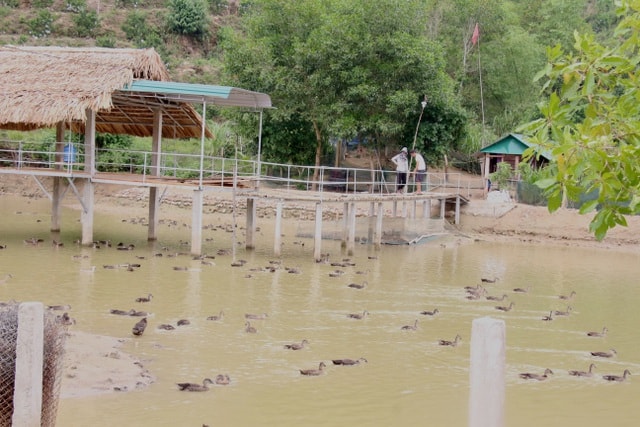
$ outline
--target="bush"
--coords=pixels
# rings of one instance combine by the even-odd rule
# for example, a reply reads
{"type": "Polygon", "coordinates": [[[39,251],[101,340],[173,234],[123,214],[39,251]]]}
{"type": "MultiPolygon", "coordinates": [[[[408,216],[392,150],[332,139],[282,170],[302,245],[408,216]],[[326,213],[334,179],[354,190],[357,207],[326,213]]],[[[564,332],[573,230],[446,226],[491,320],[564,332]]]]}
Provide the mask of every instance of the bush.
{"type": "Polygon", "coordinates": [[[12,8],[18,8],[20,5],[20,0],[0,0],[0,6],[12,8]]]}
{"type": "Polygon", "coordinates": [[[136,11],[132,11],[127,17],[121,28],[125,33],[126,37],[135,44],[137,48],[146,48],[153,47],[160,51],[163,46],[163,40],[155,29],[149,27],[146,22],[146,15],[144,12],[136,11]]]}
{"type": "Polygon", "coordinates": [[[512,177],[513,171],[511,164],[505,162],[501,162],[497,164],[497,168],[496,172],[490,174],[490,178],[492,182],[496,184],[500,190],[507,190],[509,181],[512,177]]]}
{"type": "Polygon", "coordinates": [[[191,36],[202,39],[205,35],[207,31],[207,7],[203,0],[170,0],[168,5],[169,9],[169,13],[167,17],[167,25],[169,30],[175,34],[191,36]]]}
{"type": "Polygon", "coordinates": [[[30,35],[37,38],[42,38],[46,37],[51,34],[53,28],[53,24],[55,17],[48,10],[44,9],[39,11],[36,17],[31,19],[26,22],[28,26],[30,35]]]}
{"type": "Polygon", "coordinates": [[[96,47],[114,48],[116,45],[116,41],[117,41],[114,35],[112,34],[108,34],[110,35],[101,36],[96,38],[96,47]]]}
{"type": "Polygon", "coordinates": [[[82,9],[78,14],[73,16],[73,20],[75,27],[75,31],[78,37],[94,37],[98,28],[99,28],[100,22],[99,18],[96,11],[87,11],[86,9],[82,9]]]}
{"type": "Polygon", "coordinates": [[[66,0],[66,11],[76,13],[86,10],[86,0],[66,0]]]}
{"type": "Polygon", "coordinates": [[[53,0],[32,0],[31,5],[36,8],[47,8],[52,6],[53,4],[53,0]]]}

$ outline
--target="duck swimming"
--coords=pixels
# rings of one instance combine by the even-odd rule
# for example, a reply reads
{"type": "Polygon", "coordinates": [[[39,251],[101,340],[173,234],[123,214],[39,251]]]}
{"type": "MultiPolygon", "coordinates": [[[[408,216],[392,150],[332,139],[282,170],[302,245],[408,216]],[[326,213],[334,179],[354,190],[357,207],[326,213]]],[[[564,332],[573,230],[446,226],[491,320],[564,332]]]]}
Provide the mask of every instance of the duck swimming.
{"type": "Polygon", "coordinates": [[[147,326],[147,318],[145,317],[138,322],[133,326],[132,331],[133,335],[140,336],[143,334],[147,326]]]}
{"type": "Polygon", "coordinates": [[[545,321],[552,321],[553,319],[553,311],[550,311],[549,315],[547,316],[542,317],[542,320],[545,321]]]}
{"type": "Polygon", "coordinates": [[[203,392],[209,390],[208,384],[215,384],[210,378],[205,378],[202,384],[190,383],[177,383],[177,385],[181,391],[198,392],[203,392]]]}
{"type": "Polygon", "coordinates": [[[298,350],[303,349],[305,345],[309,343],[306,339],[304,339],[299,343],[285,344],[284,347],[286,349],[294,350],[298,350]]]}
{"type": "Polygon", "coordinates": [[[565,311],[555,310],[554,313],[557,316],[568,316],[572,310],[572,308],[571,306],[567,306],[567,310],[565,311]]]}
{"type": "Polygon", "coordinates": [[[215,379],[215,384],[218,385],[226,385],[230,384],[230,377],[226,374],[218,374],[215,379]]]}
{"type": "Polygon", "coordinates": [[[447,346],[451,346],[453,347],[457,346],[459,341],[461,340],[461,336],[460,335],[456,335],[455,339],[453,341],[443,340],[439,340],[439,345],[447,346]]]}
{"type": "Polygon", "coordinates": [[[153,297],[154,296],[150,293],[145,297],[139,297],[135,299],[135,302],[143,303],[146,302],[150,302],[153,297]]]}
{"type": "Polygon", "coordinates": [[[245,319],[259,320],[263,320],[269,317],[267,313],[257,314],[246,313],[244,316],[245,316],[245,319]]]}
{"type": "Polygon", "coordinates": [[[348,318],[357,319],[359,320],[364,318],[365,316],[369,314],[369,312],[365,310],[363,313],[351,313],[347,314],[347,316],[348,318]]]}
{"type": "Polygon", "coordinates": [[[603,327],[602,332],[597,332],[593,331],[587,332],[587,336],[594,337],[605,337],[608,331],[607,327],[603,327]]]}
{"type": "Polygon", "coordinates": [[[362,289],[366,287],[368,283],[369,282],[365,281],[361,284],[355,283],[351,283],[347,286],[354,289],[362,289]]]}
{"type": "Polygon", "coordinates": [[[498,301],[504,301],[509,296],[506,294],[504,294],[500,297],[494,296],[489,296],[491,295],[484,297],[487,299],[485,300],[498,301]]]}
{"type": "Polygon", "coordinates": [[[608,381],[612,381],[619,382],[625,381],[628,375],[632,375],[628,369],[625,369],[622,376],[612,375],[604,375],[603,378],[604,379],[608,381]]]}
{"type": "Polygon", "coordinates": [[[368,363],[367,359],[366,359],[362,357],[358,359],[351,359],[347,358],[343,359],[333,359],[332,362],[335,365],[351,366],[360,364],[361,362],[368,363]]]}
{"type": "Polygon", "coordinates": [[[433,316],[440,312],[438,308],[435,308],[435,309],[431,311],[425,310],[426,311],[421,311],[420,314],[423,315],[433,316]]]}
{"type": "Polygon", "coordinates": [[[245,332],[250,333],[257,333],[257,329],[255,327],[251,326],[250,322],[247,321],[245,325],[245,332]]]}
{"type": "Polygon", "coordinates": [[[588,371],[584,371],[572,370],[568,371],[569,375],[576,376],[589,377],[593,376],[593,369],[597,366],[593,363],[591,363],[588,371]]]}
{"type": "Polygon", "coordinates": [[[322,374],[323,370],[326,366],[324,362],[320,362],[319,365],[318,369],[306,369],[304,370],[300,369],[299,371],[301,375],[310,376],[317,376],[322,374]]]}
{"type": "Polygon", "coordinates": [[[509,306],[495,306],[495,309],[506,312],[511,311],[515,304],[513,301],[512,301],[509,306]]]}
{"type": "Polygon", "coordinates": [[[576,292],[575,291],[571,291],[571,292],[568,296],[566,295],[559,295],[558,298],[561,299],[565,300],[569,300],[573,299],[573,298],[576,294],[576,292]]]}
{"type": "Polygon", "coordinates": [[[599,351],[591,352],[592,357],[593,356],[607,358],[609,358],[614,357],[617,353],[615,349],[612,349],[608,352],[599,351]]]}
{"type": "Polygon", "coordinates": [[[175,328],[175,327],[169,324],[160,324],[158,327],[158,329],[167,330],[174,330],[175,328]]]}
{"type": "Polygon", "coordinates": [[[520,378],[525,379],[531,379],[540,381],[545,380],[546,380],[549,374],[553,374],[553,370],[546,368],[543,374],[527,373],[523,373],[519,374],[520,378]]]}
{"type": "Polygon", "coordinates": [[[416,318],[413,325],[405,325],[401,327],[401,330],[417,330],[417,327],[418,321],[416,318]]]}
{"type": "Polygon", "coordinates": [[[222,320],[224,315],[223,311],[219,311],[221,312],[217,315],[208,316],[206,320],[217,321],[222,320]]]}
{"type": "Polygon", "coordinates": [[[128,311],[117,309],[110,309],[110,313],[116,315],[123,315],[132,316],[134,315],[136,311],[133,309],[131,309],[128,311]]]}

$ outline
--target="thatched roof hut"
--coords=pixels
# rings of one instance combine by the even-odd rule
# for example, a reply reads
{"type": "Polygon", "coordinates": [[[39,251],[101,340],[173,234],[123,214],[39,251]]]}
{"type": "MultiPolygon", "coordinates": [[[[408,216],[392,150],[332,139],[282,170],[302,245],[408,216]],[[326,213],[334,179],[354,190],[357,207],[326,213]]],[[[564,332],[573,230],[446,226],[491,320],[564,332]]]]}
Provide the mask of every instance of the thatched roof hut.
{"type": "Polygon", "coordinates": [[[61,123],[68,123],[73,131],[83,133],[87,110],[96,111],[96,131],[100,132],[141,136],[152,136],[154,111],[161,108],[163,115],[162,137],[175,138],[200,137],[202,132],[201,117],[190,104],[157,99],[152,97],[136,98],[129,94],[123,94],[120,90],[129,85],[136,79],[169,81],[169,74],[160,57],[154,49],[123,49],[89,48],[0,46],[0,129],[29,130],[45,127],[53,127],[61,123]]]}

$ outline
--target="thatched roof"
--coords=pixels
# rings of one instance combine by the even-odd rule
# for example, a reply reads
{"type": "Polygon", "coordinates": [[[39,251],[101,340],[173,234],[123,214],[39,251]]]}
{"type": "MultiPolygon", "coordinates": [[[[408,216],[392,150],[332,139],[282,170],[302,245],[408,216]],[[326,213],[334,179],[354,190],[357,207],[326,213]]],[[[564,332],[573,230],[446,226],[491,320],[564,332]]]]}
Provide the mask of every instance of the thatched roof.
{"type": "Polygon", "coordinates": [[[165,81],[169,80],[169,74],[160,57],[154,49],[126,49],[0,46],[0,129],[27,130],[55,126],[61,122],[69,123],[74,131],[83,133],[87,109],[96,111],[96,130],[100,132],[146,136],[152,136],[154,109],[161,108],[163,112],[163,136],[173,138],[199,137],[202,131],[201,118],[190,104],[150,98],[142,102],[129,100],[119,95],[115,98],[113,94],[138,79],[165,81]]]}

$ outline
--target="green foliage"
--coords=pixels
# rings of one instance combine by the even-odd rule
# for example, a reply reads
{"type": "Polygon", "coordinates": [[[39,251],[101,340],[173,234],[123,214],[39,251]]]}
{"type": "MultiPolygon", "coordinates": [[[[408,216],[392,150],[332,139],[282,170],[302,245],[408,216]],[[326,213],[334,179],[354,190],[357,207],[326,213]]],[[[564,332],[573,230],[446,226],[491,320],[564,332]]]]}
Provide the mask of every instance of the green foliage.
{"type": "Polygon", "coordinates": [[[608,46],[603,46],[590,34],[575,33],[575,52],[568,54],[559,47],[548,49],[548,64],[538,76],[542,78],[548,97],[540,106],[541,118],[522,127],[531,137],[532,142],[541,145],[551,152],[556,162],[556,175],[542,183],[549,197],[548,207],[552,211],[560,207],[564,196],[573,201],[578,201],[586,194],[597,194],[597,202],[590,202],[580,211],[585,213],[596,207],[600,207],[589,227],[598,239],[602,239],[611,227],[626,224],[625,215],[640,213],[640,164],[637,160],[640,155],[640,125],[637,119],[640,115],[637,81],[640,75],[636,65],[640,60],[637,48],[640,37],[640,2],[633,0],[622,1],[621,20],[615,32],[617,38],[608,46]]]}
{"type": "Polygon", "coordinates": [[[114,48],[116,45],[116,41],[117,43],[116,37],[112,34],[107,34],[109,35],[99,36],[97,37],[95,42],[97,47],[114,48]]]}
{"type": "Polygon", "coordinates": [[[501,190],[507,190],[509,186],[509,182],[513,176],[513,169],[510,163],[505,162],[501,162],[497,164],[497,170],[490,174],[490,178],[493,184],[497,184],[497,187],[501,190]]]}
{"type": "Polygon", "coordinates": [[[144,12],[136,10],[130,12],[121,27],[127,38],[135,44],[137,48],[142,48],[155,47],[157,50],[162,51],[163,45],[162,39],[155,28],[151,28],[147,23],[147,14],[144,12]]]}
{"type": "Polygon", "coordinates": [[[12,8],[16,8],[20,6],[20,0],[0,0],[0,6],[5,7],[12,8]]]}
{"type": "Polygon", "coordinates": [[[228,9],[229,5],[228,0],[207,0],[208,6],[208,8],[211,13],[215,15],[219,15],[221,14],[228,9]]]}
{"type": "Polygon", "coordinates": [[[80,37],[94,37],[100,25],[100,20],[95,10],[90,11],[83,8],[80,12],[73,16],[74,28],[76,34],[80,37]]]}
{"type": "Polygon", "coordinates": [[[52,6],[54,2],[53,0],[33,0],[31,4],[35,7],[38,8],[47,8],[52,6]]]}
{"type": "Polygon", "coordinates": [[[65,10],[69,12],[78,13],[84,10],[86,10],[87,6],[86,4],[86,0],[66,0],[66,5],[65,10]]]}
{"type": "Polygon", "coordinates": [[[44,38],[48,36],[52,33],[53,29],[53,24],[56,19],[52,13],[45,9],[38,11],[37,16],[27,21],[28,26],[30,35],[37,38],[44,38]]]}
{"type": "Polygon", "coordinates": [[[167,25],[169,30],[176,34],[190,36],[201,39],[207,34],[208,18],[206,11],[207,7],[204,0],[169,0],[169,13],[167,17],[167,25]]]}

